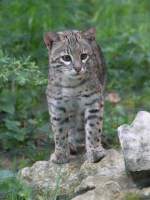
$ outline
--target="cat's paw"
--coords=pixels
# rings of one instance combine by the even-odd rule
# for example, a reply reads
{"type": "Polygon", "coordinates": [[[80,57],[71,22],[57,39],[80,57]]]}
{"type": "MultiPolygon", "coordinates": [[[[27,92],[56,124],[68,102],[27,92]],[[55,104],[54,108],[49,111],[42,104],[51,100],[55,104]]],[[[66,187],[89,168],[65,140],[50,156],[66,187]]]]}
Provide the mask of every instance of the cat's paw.
{"type": "Polygon", "coordinates": [[[106,156],[106,150],[102,147],[97,147],[99,148],[94,148],[87,151],[87,161],[92,163],[99,162],[102,158],[106,156]]]}
{"type": "Polygon", "coordinates": [[[69,162],[69,155],[68,155],[65,153],[54,152],[51,156],[50,161],[51,161],[56,164],[64,164],[69,162]]]}

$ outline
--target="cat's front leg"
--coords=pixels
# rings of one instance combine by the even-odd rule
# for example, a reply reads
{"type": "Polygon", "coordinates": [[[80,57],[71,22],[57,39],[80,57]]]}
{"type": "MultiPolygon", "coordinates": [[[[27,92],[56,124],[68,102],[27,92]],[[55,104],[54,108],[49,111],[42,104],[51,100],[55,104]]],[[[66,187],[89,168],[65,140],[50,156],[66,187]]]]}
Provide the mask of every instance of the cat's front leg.
{"type": "Polygon", "coordinates": [[[54,134],[55,146],[55,151],[51,156],[51,161],[58,164],[61,164],[69,162],[69,158],[70,152],[69,152],[68,135],[68,130],[67,126],[68,120],[69,120],[67,116],[60,114],[62,115],[58,115],[58,110],[55,115],[55,113],[51,113],[51,119],[52,129],[54,134]]]}
{"type": "Polygon", "coordinates": [[[70,129],[68,133],[68,140],[69,144],[70,154],[74,155],[77,154],[77,150],[76,137],[76,128],[70,128],[70,129]]]}
{"type": "Polygon", "coordinates": [[[102,147],[101,140],[102,129],[103,117],[103,102],[101,101],[102,102],[97,102],[91,105],[90,106],[90,107],[86,109],[85,114],[85,123],[86,141],[86,146],[87,160],[90,162],[97,162],[103,158],[105,156],[106,152],[104,148],[102,147]]]}

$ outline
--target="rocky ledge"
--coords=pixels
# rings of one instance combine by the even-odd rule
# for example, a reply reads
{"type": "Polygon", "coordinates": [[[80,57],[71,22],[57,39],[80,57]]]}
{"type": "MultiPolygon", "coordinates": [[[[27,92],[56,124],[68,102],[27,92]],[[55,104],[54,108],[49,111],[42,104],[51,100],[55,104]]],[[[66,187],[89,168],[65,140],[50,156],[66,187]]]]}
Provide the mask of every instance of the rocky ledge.
{"type": "MultiPolygon", "coordinates": [[[[119,150],[109,149],[106,156],[100,162],[92,164],[84,160],[84,154],[79,155],[71,158],[71,162],[67,164],[59,165],[53,163],[49,161],[39,161],[35,163],[32,167],[27,167],[22,169],[19,173],[19,178],[25,182],[32,187],[35,192],[34,196],[36,200],[40,200],[43,195],[47,195],[49,200],[57,199],[64,200],[62,199],[83,200],[124,200],[131,199],[127,197],[133,196],[133,199],[150,199],[150,187],[137,187],[135,181],[130,173],[125,173],[135,168],[127,167],[132,165],[125,165],[128,161],[128,157],[124,155],[126,148],[123,135],[123,128],[120,128],[119,136],[122,137],[121,141],[121,145],[123,149],[123,153],[119,150]]],[[[133,132],[133,128],[135,128],[132,123],[131,127],[133,132]]],[[[141,131],[146,129],[137,129],[141,131]]],[[[128,150],[132,144],[130,143],[128,150]]],[[[130,151],[133,155],[134,151],[130,151]]],[[[147,123],[148,121],[150,127],[150,123],[147,119],[147,123]]],[[[142,157],[142,151],[140,151],[141,155],[142,157]]],[[[132,158],[134,159],[134,157],[132,154],[132,158]]],[[[137,120],[134,121],[137,123],[137,120]]],[[[150,143],[150,139],[148,142],[150,143]]]]}

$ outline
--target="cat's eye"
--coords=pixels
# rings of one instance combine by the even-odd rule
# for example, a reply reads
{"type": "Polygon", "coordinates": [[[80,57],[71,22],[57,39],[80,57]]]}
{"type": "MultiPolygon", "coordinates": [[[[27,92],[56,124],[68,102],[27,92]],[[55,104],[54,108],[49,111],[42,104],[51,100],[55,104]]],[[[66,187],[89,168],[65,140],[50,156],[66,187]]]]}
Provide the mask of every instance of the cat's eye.
{"type": "Polygon", "coordinates": [[[71,60],[71,56],[69,55],[65,55],[61,57],[63,61],[68,62],[72,61],[71,60]]]}
{"type": "Polygon", "coordinates": [[[82,53],[84,54],[81,54],[81,59],[82,61],[87,59],[88,55],[86,53],[82,53]]]}

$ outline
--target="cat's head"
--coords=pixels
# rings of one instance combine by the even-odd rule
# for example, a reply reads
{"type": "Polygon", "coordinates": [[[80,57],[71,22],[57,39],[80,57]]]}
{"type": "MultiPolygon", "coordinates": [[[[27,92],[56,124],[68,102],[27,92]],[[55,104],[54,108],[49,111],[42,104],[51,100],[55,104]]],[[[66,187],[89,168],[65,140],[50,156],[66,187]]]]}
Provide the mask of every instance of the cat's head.
{"type": "Polygon", "coordinates": [[[91,28],[86,31],[80,31],[74,30],[61,32],[53,33],[55,32],[50,32],[46,33],[44,37],[44,41],[48,50],[50,66],[51,67],[59,68],[63,74],[72,75],[84,74],[87,72],[88,68],[88,64],[92,57],[93,52],[91,44],[92,41],[95,40],[95,28],[91,28]]]}

